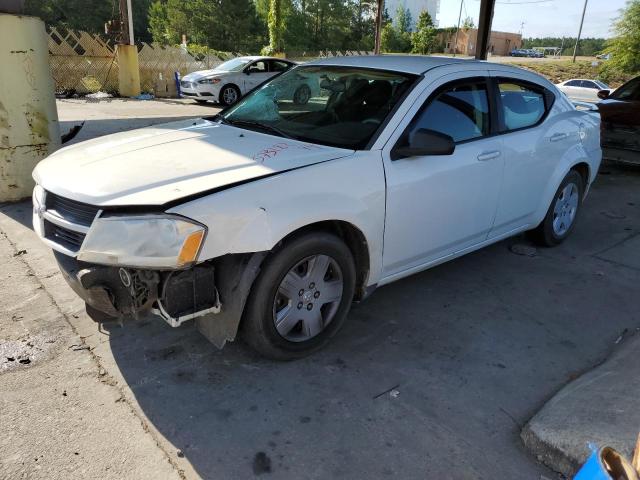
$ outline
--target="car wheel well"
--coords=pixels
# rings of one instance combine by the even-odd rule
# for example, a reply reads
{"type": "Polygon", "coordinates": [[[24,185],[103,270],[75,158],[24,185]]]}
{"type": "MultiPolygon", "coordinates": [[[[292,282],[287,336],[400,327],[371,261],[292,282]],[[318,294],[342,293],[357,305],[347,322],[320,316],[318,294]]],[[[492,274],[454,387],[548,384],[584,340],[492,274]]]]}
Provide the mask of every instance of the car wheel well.
{"type": "Polygon", "coordinates": [[[571,169],[577,171],[580,175],[583,181],[583,183],[585,190],[585,192],[589,183],[590,175],[590,171],[589,166],[586,162],[582,162],[573,166],[571,169]]]}
{"type": "Polygon", "coordinates": [[[356,269],[356,291],[353,299],[357,301],[364,298],[366,294],[367,281],[369,276],[370,268],[369,248],[365,237],[361,230],[349,222],[337,220],[328,220],[307,225],[292,232],[280,241],[277,248],[293,238],[302,235],[315,231],[332,233],[343,240],[353,255],[356,269]]]}

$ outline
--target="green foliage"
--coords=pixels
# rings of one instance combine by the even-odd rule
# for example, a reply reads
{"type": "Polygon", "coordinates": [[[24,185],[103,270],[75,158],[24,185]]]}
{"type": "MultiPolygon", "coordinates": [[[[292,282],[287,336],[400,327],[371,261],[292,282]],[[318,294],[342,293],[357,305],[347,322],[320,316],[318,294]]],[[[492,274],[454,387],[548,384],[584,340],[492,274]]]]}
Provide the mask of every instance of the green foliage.
{"type": "Polygon", "coordinates": [[[268,14],[268,20],[269,40],[268,53],[270,54],[282,52],[284,51],[284,20],[283,16],[284,14],[282,6],[282,0],[270,0],[270,4],[268,14]]]}
{"type": "MultiPolygon", "coordinates": [[[[542,38],[524,38],[522,48],[529,49],[536,47],[562,47],[561,55],[572,55],[576,39],[575,37],[567,37],[563,38],[555,37],[546,37],[542,38]]],[[[605,47],[606,40],[602,38],[582,38],[578,46],[578,55],[583,56],[594,56],[602,52],[605,47]]]]}
{"type": "Polygon", "coordinates": [[[464,21],[462,27],[464,30],[475,28],[475,23],[472,17],[468,16],[464,19],[464,21]]]}
{"type": "Polygon", "coordinates": [[[616,36],[608,42],[606,52],[611,54],[612,58],[607,62],[606,69],[612,74],[616,71],[627,73],[640,71],[640,0],[629,0],[614,25],[614,29],[616,36]]]}
{"type": "Polygon", "coordinates": [[[409,53],[412,49],[412,36],[411,31],[412,21],[411,14],[409,10],[399,6],[396,12],[395,22],[389,22],[384,25],[381,34],[381,49],[383,52],[402,53],[409,53]]]}
{"type": "Polygon", "coordinates": [[[436,30],[431,16],[427,11],[423,10],[420,14],[416,27],[416,31],[411,35],[412,51],[413,53],[426,54],[431,52],[435,46],[436,40],[436,30]]]}

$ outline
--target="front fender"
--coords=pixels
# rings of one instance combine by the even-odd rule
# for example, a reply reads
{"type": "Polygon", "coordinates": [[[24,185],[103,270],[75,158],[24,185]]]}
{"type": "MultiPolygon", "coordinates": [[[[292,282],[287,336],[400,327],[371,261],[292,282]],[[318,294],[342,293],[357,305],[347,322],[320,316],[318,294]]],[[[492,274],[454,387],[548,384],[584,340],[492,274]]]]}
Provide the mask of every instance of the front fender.
{"type": "Polygon", "coordinates": [[[286,236],[305,226],[322,221],[337,220],[350,223],[362,232],[368,244],[370,269],[369,284],[376,283],[381,270],[385,206],[385,184],[380,151],[366,151],[347,157],[301,168],[254,181],[209,195],[172,208],[168,212],[183,215],[205,224],[209,229],[198,260],[203,261],[229,254],[269,251],[286,236]]]}

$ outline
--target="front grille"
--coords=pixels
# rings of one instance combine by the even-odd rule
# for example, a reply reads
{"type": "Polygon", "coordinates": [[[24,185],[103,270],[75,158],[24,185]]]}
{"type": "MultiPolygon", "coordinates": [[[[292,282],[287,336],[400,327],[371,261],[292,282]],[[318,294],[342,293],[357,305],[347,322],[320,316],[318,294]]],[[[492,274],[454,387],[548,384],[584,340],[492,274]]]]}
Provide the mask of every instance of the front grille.
{"type": "Polygon", "coordinates": [[[47,192],[45,204],[47,211],[72,223],[78,224],[87,227],[91,225],[99,209],[99,208],[91,205],[64,198],[50,192],[47,192]]]}
{"type": "Polygon", "coordinates": [[[78,251],[83,243],[85,236],[85,234],[67,229],[59,226],[47,220],[44,220],[44,237],[63,246],[64,247],[72,251],[78,251]]]}
{"type": "Polygon", "coordinates": [[[181,92],[183,94],[181,95],[190,96],[197,96],[197,94],[196,93],[188,92],[183,92],[185,91],[181,92]]]}

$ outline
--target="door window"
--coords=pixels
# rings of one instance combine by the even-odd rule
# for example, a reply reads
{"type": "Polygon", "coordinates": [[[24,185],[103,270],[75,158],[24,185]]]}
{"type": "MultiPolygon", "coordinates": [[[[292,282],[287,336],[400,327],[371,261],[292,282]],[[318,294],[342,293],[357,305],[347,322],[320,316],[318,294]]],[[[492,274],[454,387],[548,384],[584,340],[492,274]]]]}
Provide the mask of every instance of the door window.
{"type": "Polygon", "coordinates": [[[273,60],[271,61],[270,62],[270,72],[283,72],[287,70],[292,66],[288,63],[283,61],[273,60]]]}
{"type": "Polygon", "coordinates": [[[634,100],[640,100],[640,76],[630,81],[619,88],[615,90],[611,97],[620,100],[625,100],[629,101],[634,100]]]}
{"type": "Polygon", "coordinates": [[[586,80],[584,80],[581,82],[581,86],[584,88],[595,89],[599,89],[599,88],[594,82],[586,80]]]}
{"type": "Polygon", "coordinates": [[[266,61],[257,61],[251,64],[246,70],[250,73],[263,73],[267,72],[267,66],[266,61]]]}
{"type": "Polygon", "coordinates": [[[488,135],[490,130],[489,123],[489,108],[487,84],[482,80],[476,79],[468,82],[458,82],[446,85],[440,89],[425,102],[425,106],[417,113],[404,137],[406,139],[415,131],[419,129],[428,129],[451,136],[455,142],[461,142],[488,135]]]}
{"type": "Polygon", "coordinates": [[[504,125],[506,131],[516,130],[537,125],[543,118],[550,107],[545,100],[545,93],[543,88],[534,86],[527,83],[521,83],[516,80],[505,80],[499,80],[499,90],[501,102],[501,108],[504,125]]]}
{"type": "Polygon", "coordinates": [[[581,85],[581,81],[577,80],[572,80],[565,83],[564,86],[571,87],[578,87],[581,85]]]}

